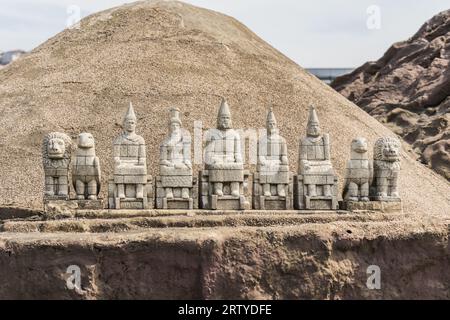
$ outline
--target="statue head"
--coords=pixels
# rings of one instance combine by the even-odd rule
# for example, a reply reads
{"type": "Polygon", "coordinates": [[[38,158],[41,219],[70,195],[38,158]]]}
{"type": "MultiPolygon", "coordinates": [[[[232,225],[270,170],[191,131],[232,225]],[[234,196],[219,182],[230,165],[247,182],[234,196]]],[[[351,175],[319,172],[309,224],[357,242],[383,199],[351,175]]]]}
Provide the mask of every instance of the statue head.
{"type": "Polygon", "coordinates": [[[170,108],[169,125],[169,129],[170,133],[176,133],[180,131],[182,123],[179,116],[180,110],[177,108],[172,108],[171,110],[170,108]]]}
{"type": "Polygon", "coordinates": [[[400,161],[400,155],[401,145],[399,140],[395,138],[389,137],[383,137],[378,139],[375,143],[374,148],[374,160],[379,160],[383,161],[392,162],[400,161]]]}
{"type": "Polygon", "coordinates": [[[312,105],[309,110],[309,115],[307,127],[307,136],[314,137],[319,137],[321,133],[320,126],[317,114],[315,109],[312,105]]]}
{"type": "Polygon", "coordinates": [[[231,115],[228,104],[225,99],[222,99],[221,105],[219,110],[217,122],[217,128],[222,130],[229,129],[232,127],[231,115]]]}
{"type": "Polygon", "coordinates": [[[67,134],[57,132],[53,132],[48,134],[44,137],[43,144],[43,150],[42,148],[44,163],[53,160],[70,159],[70,148],[72,143],[71,139],[67,134]]]}
{"type": "Polygon", "coordinates": [[[126,132],[131,133],[135,132],[136,126],[136,121],[137,121],[135,113],[131,101],[127,112],[123,120],[123,127],[126,132]]]}
{"type": "Polygon", "coordinates": [[[95,147],[95,143],[93,135],[91,133],[87,133],[85,132],[78,135],[78,147],[88,149],[93,148],[95,147]]]}
{"type": "Polygon", "coordinates": [[[351,150],[357,153],[361,153],[362,154],[367,152],[368,150],[368,145],[366,139],[361,137],[360,137],[353,139],[351,143],[351,150]]]}
{"type": "Polygon", "coordinates": [[[274,114],[272,108],[271,108],[268,113],[266,122],[266,126],[268,134],[276,134],[278,131],[277,122],[274,114]]]}

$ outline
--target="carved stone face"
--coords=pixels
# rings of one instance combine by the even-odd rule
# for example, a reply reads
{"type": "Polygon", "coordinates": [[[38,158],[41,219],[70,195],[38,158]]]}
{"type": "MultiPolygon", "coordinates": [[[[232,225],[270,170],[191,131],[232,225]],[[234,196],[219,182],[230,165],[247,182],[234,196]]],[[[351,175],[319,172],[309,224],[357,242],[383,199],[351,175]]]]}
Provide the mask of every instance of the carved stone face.
{"type": "Polygon", "coordinates": [[[231,127],[231,120],[230,116],[226,115],[221,115],[219,119],[219,129],[230,129],[231,127]]]}
{"type": "Polygon", "coordinates": [[[94,137],[89,133],[81,133],[78,137],[78,147],[81,148],[93,148],[95,144],[94,139],[94,137]]]}
{"type": "Polygon", "coordinates": [[[267,130],[269,134],[273,134],[277,132],[278,131],[277,129],[277,125],[276,121],[272,120],[268,120],[270,121],[267,121],[267,130]]]}
{"type": "Polygon", "coordinates": [[[386,143],[382,146],[382,150],[383,160],[389,161],[391,162],[398,161],[399,159],[400,150],[399,149],[397,145],[397,144],[389,142],[387,143],[386,143]]]}
{"type": "Polygon", "coordinates": [[[132,119],[126,119],[124,122],[124,127],[125,131],[129,132],[130,133],[134,132],[136,127],[136,121],[132,119]]]}
{"type": "Polygon", "coordinates": [[[357,138],[353,140],[351,144],[351,149],[356,152],[359,153],[364,153],[368,151],[368,147],[367,142],[365,138],[357,138]]]}
{"type": "Polygon", "coordinates": [[[320,128],[318,123],[310,123],[307,128],[307,135],[312,137],[316,137],[320,136],[321,132],[320,128]]]}
{"type": "Polygon", "coordinates": [[[181,127],[179,123],[175,122],[172,122],[170,125],[170,132],[173,133],[177,133],[179,132],[181,127]]]}
{"type": "Polygon", "coordinates": [[[65,144],[63,139],[57,138],[53,138],[49,140],[47,147],[48,157],[51,159],[62,159],[64,158],[65,150],[65,144]]]}

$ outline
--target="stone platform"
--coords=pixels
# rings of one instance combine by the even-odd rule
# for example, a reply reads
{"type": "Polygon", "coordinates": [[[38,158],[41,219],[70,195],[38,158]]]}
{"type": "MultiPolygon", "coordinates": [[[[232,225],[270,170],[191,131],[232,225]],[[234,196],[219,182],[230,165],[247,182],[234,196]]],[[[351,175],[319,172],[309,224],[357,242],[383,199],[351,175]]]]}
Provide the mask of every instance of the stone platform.
{"type": "Polygon", "coordinates": [[[399,200],[391,201],[369,201],[365,202],[357,201],[344,201],[340,202],[340,208],[351,212],[366,211],[375,211],[391,213],[396,212],[402,212],[403,210],[402,202],[399,200]]]}
{"type": "Polygon", "coordinates": [[[46,221],[38,212],[32,217],[0,220],[0,299],[278,299],[448,299],[450,278],[449,221],[427,216],[413,216],[405,214],[332,212],[254,211],[244,214],[238,211],[122,210],[78,210],[73,218],[46,221]],[[367,289],[367,268],[371,265],[379,265],[381,273],[381,290],[367,289]],[[81,290],[69,290],[66,285],[68,266],[78,266],[81,272],[81,290]]]}

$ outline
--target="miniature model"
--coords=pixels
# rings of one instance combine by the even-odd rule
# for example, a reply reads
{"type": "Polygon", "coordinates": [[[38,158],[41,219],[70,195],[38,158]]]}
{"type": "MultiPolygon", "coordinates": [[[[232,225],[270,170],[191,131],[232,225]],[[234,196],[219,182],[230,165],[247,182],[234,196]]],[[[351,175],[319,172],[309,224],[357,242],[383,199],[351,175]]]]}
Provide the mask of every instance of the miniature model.
{"type": "Polygon", "coordinates": [[[156,180],[156,202],[157,208],[170,209],[168,208],[187,209],[192,209],[198,207],[197,200],[197,187],[194,191],[194,183],[191,159],[191,140],[190,135],[182,130],[182,123],[179,116],[179,109],[170,109],[169,126],[170,135],[163,142],[160,147],[160,175],[156,180]]]}
{"type": "Polygon", "coordinates": [[[69,196],[68,176],[69,172],[69,167],[71,159],[71,144],[72,146],[71,138],[66,134],[57,132],[53,132],[46,135],[43,141],[42,154],[43,152],[43,164],[45,176],[45,188],[44,199],[58,199],[67,200],[69,196]]]}
{"type": "Polygon", "coordinates": [[[205,170],[200,172],[201,188],[201,200],[203,208],[216,209],[244,209],[249,205],[244,195],[248,176],[248,172],[244,171],[243,166],[243,159],[241,151],[241,141],[239,133],[232,129],[231,114],[227,102],[223,100],[220,107],[217,123],[217,129],[209,131],[206,139],[205,160],[205,170]]]}
{"type": "Polygon", "coordinates": [[[109,185],[109,204],[110,208],[148,208],[151,204],[151,177],[147,176],[146,155],[146,150],[144,138],[135,133],[137,119],[131,102],[129,108],[123,120],[123,126],[124,130],[115,140],[113,144],[114,168],[114,176],[109,185]]]}
{"type": "Polygon", "coordinates": [[[400,171],[400,155],[401,145],[399,140],[391,137],[384,137],[377,140],[374,146],[374,160],[373,164],[374,170],[374,176],[371,193],[374,200],[389,201],[400,201],[400,198],[398,190],[398,178],[400,171]]]}
{"type": "Polygon", "coordinates": [[[347,201],[369,201],[369,187],[372,181],[372,165],[368,158],[368,146],[365,138],[355,138],[351,144],[351,157],[347,164],[343,199],[347,201]]]}
{"type": "Polygon", "coordinates": [[[323,209],[334,210],[338,208],[337,195],[337,177],[334,172],[330,159],[330,142],[328,134],[321,134],[320,130],[318,117],[314,107],[311,107],[307,127],[307,136],[300,141],[299,160],[299,168],[296,185],[296,207],[299,209],[305,209],[318,210],[323,209]]]}
{"type": "Polygon", "coordinates": [[[75,153],[74,161],[72,167],[72,182],[76,192],[76,199],[81,200],[85,199],[92,200],[96,200],[100,190],[101,179],[100,164],[99,159],[96,155],[95,150],[95,142],[91,133],[81,133],[78,138],[78,147],[75,153]]]}
{"type": "Polygon", "coordinates": [[[266,134],[262,136],[258,143],[258,160],[257,171],[253,176],[253,205],[254,209],[292,209],[292,175],[289,171],[289,167],[287,149],[287,145],[285,139],[279,135],[277,124],[274,113],[271,109],[267,114],[266,129],[266,134]]]}

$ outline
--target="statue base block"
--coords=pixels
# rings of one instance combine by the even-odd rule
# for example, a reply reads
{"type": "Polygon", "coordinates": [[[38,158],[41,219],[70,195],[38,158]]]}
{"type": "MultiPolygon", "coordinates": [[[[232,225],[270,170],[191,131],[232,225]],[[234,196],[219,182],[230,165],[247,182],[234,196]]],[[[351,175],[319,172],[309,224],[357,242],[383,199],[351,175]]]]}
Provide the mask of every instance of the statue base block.
{"type": "Polygon", "coordinates": [[[73,210],[84,209],[88,209],[99,210],[103,209],[103,199],[91,200],[83,200],[73,199],[69,200],[59,199],[49,199],[45,198],[44,201],[44,212],[51,214],[60,214],[69,213],[73,210]]]}
{"type": "Polygon", "coordinates": [[[124,199],[116,198],[115,201],[115,209],[147,209],[149,208],[147,198],[141,199],[134,199],[136,198],[130,199],[124,199]]]}
{"type": "Polygon", "coordinates": [[[248,210],[250,209],[250,205],[246,199],[245,196],[241,196],[237,197],[228,195],[221,196],[215,195],[211,195],[209,200],[210,208],[212,210],[248,210]]]}
{"type": "Polygon", "coordinates": [[[259,210],[292,210],[292,202],[290,198],[289,197],[271,196],[259,196],[259,210]]]}
{"type": "Polygon", "coordinates": [[[310,210],[337,210],[338,208],[338,202],[336,198],[337,197],[317,196],[305,196],[305,209],[310,210]]]}
{"type": "Polygon", "coordinates": [[[190,210],[194,209],[194,202],[192,198],[185,199],[181,198],[174,198],[172,199],[162,198],[162,208],[160,209],[183,209],[190,210]]]}
{"type": "Polygon", "coordinates": [[[403,209],[401,200],[393,200],[389,201],[344,201],[340,202],[340,206],[342,210],[353,212],[364,211],[377,211],[387,213],[403,212],[403,209]]]}

